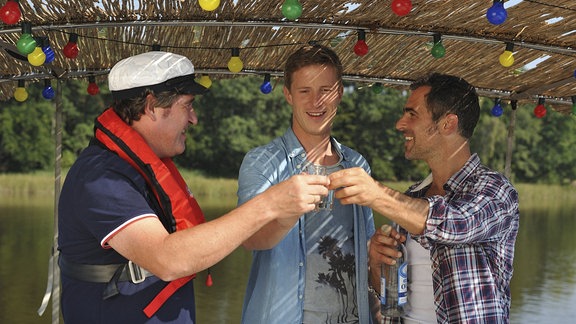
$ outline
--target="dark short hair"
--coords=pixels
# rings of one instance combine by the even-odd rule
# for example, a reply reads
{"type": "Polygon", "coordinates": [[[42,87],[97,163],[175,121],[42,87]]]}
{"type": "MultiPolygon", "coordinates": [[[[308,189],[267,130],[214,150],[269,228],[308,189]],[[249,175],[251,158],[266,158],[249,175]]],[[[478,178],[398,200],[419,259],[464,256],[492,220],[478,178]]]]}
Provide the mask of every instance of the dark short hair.
{"type": "Polygon", "coordinates": [[[448,114],[454,114],[458,116],[458,126],[459,132],[463,137],[468,138],[472,136],[479,119],[480,111],[479,100],[475,88],[462,78],[450,75],[437,73],[432,73],[411,83],[410,89],[414,90],[423,86],[428,86],[431,88],[426,98],[427,109],[431,112],[433,121],[436,122],[442,117],[448,114]]]}
{"type": "Polygon", "coordinates": [[[113,109],[127,124],[132,125],[134,121],[138,121],[144,113],[147,95],[150,94],[154,96],[156,100],[156,106],[166,108],[170,107],[179,96],[180,94],[174,91],[165,91],[157,93],[147,88],[142,95],[131,98],[116,100],[112,106],[113,109]]]}
{"type": "Polygon", "coordinates": [[[325,46],[317,44],[309,44],[311,45],[306,45],[300,48],[295,52],[290,55],[286,62],[284,70],[284,80],[286,88],[290,88],[292,81],[292,77],[295,72],[301,68],[312,65],[325,65],[334,67],[336,71],[338,79],[341,83],[342,79],[343,69],[342,64],[337,54],[331,49],[325,46]]]}

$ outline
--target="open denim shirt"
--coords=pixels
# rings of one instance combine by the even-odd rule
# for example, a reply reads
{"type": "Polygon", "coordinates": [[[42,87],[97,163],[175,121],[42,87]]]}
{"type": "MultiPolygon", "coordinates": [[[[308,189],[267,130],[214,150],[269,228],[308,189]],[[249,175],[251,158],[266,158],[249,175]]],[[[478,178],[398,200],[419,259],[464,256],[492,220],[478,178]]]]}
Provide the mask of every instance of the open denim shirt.
{"type": "MultiPolygon", "coordinates": [[[[270,324],[301,324],[304,304],[306,252],[305,245],[304,217],[300,217],[298,222],[274,248],[267,250],[254,251],[252,265],[243,306],[242,323],[251,324],[265,323],[270,324]]],[[[290,127],[284,135],[263,146],[254,149],[246,154],[239,173],[238,205],[244,203],[273,185],[301,172],[306,162],[306,153],[290,127]]],[[[361,324],[371,323],[368,295],[368,267],[367,242],[375,231],[372,212],[370,208],[354,205],[354,225],[356,284],[356,294],[358,301],[358,316],[361,324]]],[[[362,167],[370,174],[370,168],[366,160],[357,152],[340,144],[332,137],[332,145],[342,157],[343,168],[362,167]]]]}

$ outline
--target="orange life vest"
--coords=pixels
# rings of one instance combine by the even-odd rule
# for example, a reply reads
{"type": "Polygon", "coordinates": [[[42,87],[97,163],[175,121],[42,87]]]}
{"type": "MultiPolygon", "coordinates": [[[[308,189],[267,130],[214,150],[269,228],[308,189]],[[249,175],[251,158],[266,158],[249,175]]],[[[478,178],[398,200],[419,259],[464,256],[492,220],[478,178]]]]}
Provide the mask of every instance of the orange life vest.
{"type": "MultiPolygon", "coordinates": [[[[159,217],[166,229],[170,233],[192,227],[205,222],[203,213],[196,200],[190,192],[183,178],[170,158],[159,159],[141,136],[115,113],[110,107],[95,120],[95,135],[96,139],[131,165],[143,176],[150,189],[152,190],[161,210],[157,211],[159,217]]],[[[196,276],[196,274],[169,282],[143,311],[150,318],[173,293],[196,276]]]]}

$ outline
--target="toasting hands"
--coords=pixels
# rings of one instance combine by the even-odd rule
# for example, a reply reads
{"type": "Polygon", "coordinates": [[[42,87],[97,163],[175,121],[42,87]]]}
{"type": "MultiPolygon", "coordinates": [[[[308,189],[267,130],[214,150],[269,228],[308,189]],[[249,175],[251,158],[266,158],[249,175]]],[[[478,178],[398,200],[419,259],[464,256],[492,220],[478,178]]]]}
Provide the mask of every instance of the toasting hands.
{"type": "Polygon", "coordinates": [[[328,188],[329,180],[327,176],[313,175],[301,174],[303,175],[295,175],[288,179],[271,187],[263,193],[269,200],[271,205],[276,206],[279,213],[280,218],[288,218],[301,215],[315,209],[317,204],[322,198],[328,194],[328,188]]]}
{"type": "Polygon", "coordinates": [[[362,168],[358,167],[340,170],[329,175],[330,181],[329,189],[335,190],[334,197],[340,200],[341,204],[357,204],[365,206],[371,206],[380,196],[382,190],[379,183],[375,180],[362,168]]]}

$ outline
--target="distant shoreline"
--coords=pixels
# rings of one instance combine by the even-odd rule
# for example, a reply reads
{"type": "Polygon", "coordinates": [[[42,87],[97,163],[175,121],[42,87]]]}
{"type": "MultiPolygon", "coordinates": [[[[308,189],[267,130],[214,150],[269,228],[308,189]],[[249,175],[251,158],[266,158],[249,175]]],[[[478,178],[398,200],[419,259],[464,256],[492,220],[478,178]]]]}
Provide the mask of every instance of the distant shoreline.
{"type": "MultiPolygon", "coordinates": [[[[15,198],[29,198],[33,197],[46,198],[53,197],[55,190],[55,176],[53,172],[45,171],[21,174],[0,174],[0,194],[3,199],[14,197],[15,198]]],[[[526,184],[514,184],[520,195],[520,207],[545,207],[549,205],[553,206],[561,202],[572,201],[576,202],[576,186],[568,185],[526,184]]],[[[237,185],[237,179],[215,178],[211,178],[194,171],[183,171],[181,173],[196,197],[217,198],[221,197],[230,198],[236,197],[237,185]]],[[[411,183],[407,182],[388,182],[384,181],[385,184],[397,190],[402,191],[406,190],[411,183]]],[[[65,175],[64,171],[59,182],[63,183],[65,175]]]]}

